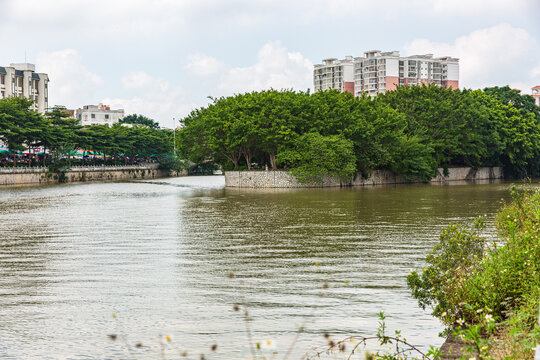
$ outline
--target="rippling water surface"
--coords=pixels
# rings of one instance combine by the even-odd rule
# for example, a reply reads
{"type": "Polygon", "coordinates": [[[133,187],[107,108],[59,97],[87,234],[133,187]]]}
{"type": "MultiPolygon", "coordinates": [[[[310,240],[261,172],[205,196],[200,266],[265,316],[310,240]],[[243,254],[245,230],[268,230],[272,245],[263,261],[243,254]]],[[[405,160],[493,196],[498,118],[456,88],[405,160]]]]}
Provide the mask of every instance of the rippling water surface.
{"type": "Polygon", "coordinates": [[[298,359],[311,348],[324,343],[323,334],[327,332],[338,338],[351,334],[373,335],[377,327],[376,312],[385,311],[391,329],[402,329],[409,341],[423,346],[443,343],[436,335],[442,328],[438,322],[419,309],[406,288],[405,279],[409,269],[422,266],[422,260],[436,241],[441,228],[451,222],[466,222],[481,214],[491,215],[499,208],[501,198],[508,198],[506,184],[482,184],[449,186],[415,185],[345,189],[254,190],[225,189],[223,177],[190,177],[123,183],[99,183],[32,188],[0,188],[0,359],[94,359],[160,358],[162,349],[168,359],[178,357],[178,351],[168,344],[161,345],[159,335],[170,335],[174,345],[196,359],[216,342],[219,347],[210,359],[241,359],[250,357],[245,325],[240,313],[233,311],[233,305],[245,303],[250,313],[254,341],[262,341],[265,352],[278,351],[283,357],[299,326],[306,325],[290,358],[298,359]],[[123,338],[131,346],[140,341],[144,347],[128,350],[123,338]],[[108,338],[108,333],[121,335],[115,343],[108,338]],[[226,276],[229,272],[236,274],[232,280],[226,276]]]}

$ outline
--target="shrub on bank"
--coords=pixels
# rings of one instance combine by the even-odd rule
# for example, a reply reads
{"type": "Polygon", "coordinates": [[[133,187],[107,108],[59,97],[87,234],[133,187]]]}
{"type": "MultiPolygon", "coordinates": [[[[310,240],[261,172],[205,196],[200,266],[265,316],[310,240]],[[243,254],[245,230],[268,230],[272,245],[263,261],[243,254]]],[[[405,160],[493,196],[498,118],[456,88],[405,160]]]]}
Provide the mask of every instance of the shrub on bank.
{"type": "Polygon", "coordinates": [[[450,328],[471,327],[484,322],[488,318],[496,321],[496,333],[500,338],[498,349],[503,353],[524,358],[532,355],[532,347],[540,338],[540,330],[538,326],[538,314],[540,303],[540,190],[528,190],[521,188],[512,187],[511,191],[514,202],[504,207],[496,218],[496,225],[499,235],[498,241],[489,241],[480,234],[484,224],[482,219],[477,220],[471,228],[466,228],[459,225],[451,225],[440,235],[440,242],[426,258],[427,266],[420,272],[412,271],[407,280],[410,289],[422,308],[432,307],[434,315],[450,328]]]}

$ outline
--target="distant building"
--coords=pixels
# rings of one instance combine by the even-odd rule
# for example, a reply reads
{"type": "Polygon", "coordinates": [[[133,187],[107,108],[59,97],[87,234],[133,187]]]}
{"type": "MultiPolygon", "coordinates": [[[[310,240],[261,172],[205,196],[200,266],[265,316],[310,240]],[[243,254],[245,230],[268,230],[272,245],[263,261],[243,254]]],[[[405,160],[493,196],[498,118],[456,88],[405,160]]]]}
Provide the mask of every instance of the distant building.
{"type": "Polygon", "coordinates": [[[357,96],[366,93],[373,96],[402,86],[428,84],[449,87],[455,89],[459,88],[459,59],[448,57],[433,58],[433,54],[417,55],[401,58],[398,51],[384,52],[378,50],[366,51],[363,57],[354,57],[348,56],[343,60],[338,60],[334,58],[324,60],[324,64],[314,65],[314,91],[332,89],[351,92],[357,96]],[[352,77],[350,70],[352,65],[352,77]]]}
{"type": "Polygon", "coordinates": [[[124,117],[124,109],[111,110],[109,105],[97,104],[99,105],[86,105],[79,109],[75,110],[75,117],[83,126],[88,125],[92,125],[96,124],[103,125],[112,125],[117,122],[124,117]]]}
{"type": "Polygon", "coordinates": [[[48,107],[48,85],[49,79],[47,74],[35,72],[35,65],[28,63],[13,63],[8,67],[0,67],[0,99],[11,96],[28,98],[34,101],[32,108],[40,113],[44,113],[48,107]]]}
{"type": "Polygon", "coordinates": [[[532,95],[535,101],[535,104],[538,106],[540,106],[540,85],[532,88],[532,95]]]}
{"type": "Polygon", "coordinates": [[[331,58],[323,60],[323,64],[317,64],[314,68],[314,87],[315,91],[332,89],[336,89],[342,92],[347,91],[354,94],[354,88],[353,57],[348,55],[345,59],[339,60],[335,58],[331,58]]]}
{"type": "Polygon", "coordinates": [[[71,109],[63,109],[61,110],[60,111],[60,112],[65,114],[69,116],[71,118],[75,118],[75,110],[71,109]]]}

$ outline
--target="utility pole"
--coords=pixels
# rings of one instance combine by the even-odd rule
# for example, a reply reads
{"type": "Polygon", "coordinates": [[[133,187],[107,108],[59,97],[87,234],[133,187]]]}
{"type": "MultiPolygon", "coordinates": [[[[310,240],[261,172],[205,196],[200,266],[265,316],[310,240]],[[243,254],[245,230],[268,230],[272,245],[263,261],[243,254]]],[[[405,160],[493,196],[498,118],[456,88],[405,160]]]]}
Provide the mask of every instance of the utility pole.
{"type": "Polygon", "coordinates": [[[176,155],[176,142],[175,138],[176,140],[175,134],[176,126],[175,119],[173,116],[173,136],[174,152],[175,157],[176,155]]]}

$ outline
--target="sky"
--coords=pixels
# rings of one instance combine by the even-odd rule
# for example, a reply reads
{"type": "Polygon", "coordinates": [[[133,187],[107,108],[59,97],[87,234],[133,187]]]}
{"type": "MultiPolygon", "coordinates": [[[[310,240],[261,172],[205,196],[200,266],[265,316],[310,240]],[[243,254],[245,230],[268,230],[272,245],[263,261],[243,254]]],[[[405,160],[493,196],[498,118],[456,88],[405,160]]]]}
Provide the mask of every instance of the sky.
{"type": "Polygon", "coordinates": [[[540,0],[217,0],[0,0],[0,66],[26,61],[36,64],[36,71],[49,74],[49,105],[62,105],[72,108],[101,103],[125,109],[126,114],[137,113],[153,118],[163,126],[170,127],[193,110],[209,103],[209,98],[271,88],[300,90],[313,89],[312,73],[314,65],[329,57],[361,56],[367,50],[400,51],[402,56],[430,53],[436,56],[452,56],[460,59],[460,88],[475,88],[508,85],[529,94],[532,86],[540,85],[540,0]]]}

